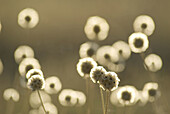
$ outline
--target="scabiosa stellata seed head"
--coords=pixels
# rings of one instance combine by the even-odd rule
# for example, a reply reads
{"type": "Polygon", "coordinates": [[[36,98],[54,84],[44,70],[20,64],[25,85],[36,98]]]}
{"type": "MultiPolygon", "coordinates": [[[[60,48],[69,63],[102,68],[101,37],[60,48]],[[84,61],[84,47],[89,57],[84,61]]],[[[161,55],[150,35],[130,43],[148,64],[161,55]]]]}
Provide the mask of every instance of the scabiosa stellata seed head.
{"type": "Polygon", "coordinates": [[[138,94],[137,90],[134,86],[130,86],[128,85],[126,86],[120,87],[120,88],[117,93],[117,96],[119,103],[125,106],[127,106],[132,105],[136,103],[138,99],[138,94]]]}
{"type": "Polygon", "coordinates": [[[160,92],[158,89],[158,83],[153,82],[149,82],[145,84],[143,90],[144,93],[148,95],[150,103],[151,102],[152,102],[159,97],[161,93],[160,92]]]}
{"type": "Polygon", "coordinates": [[[105,19],[98,16],[91,16],[93,17],[89,17],[85,26],[84,30],[87,37],[91,40],[101,40],[99,41],[106,39],[106,38],[108,35],[109,30],[109,26],[106,20],[105,19]]]}
{"type": "Polygon", "coordinates": [[[146,69],[152,72],[155,72],[160,70],[161,69],[163,64],[162,61],[161,57],[158,55],[154,54],[150,54],[145,58],[144,62],[146,63],[143,65],[146,65],[145,68],[147,67],[149,69],[146,69]]]}
{"type": "Polygon", "coordinates": [[[130,35],[128,40],[129,44],[129,45],[131,49],[134,53],[141,53],[146,51],[146,50],[149,46],[149,42],[148,38],[145,34],[138,32],[140,33],[134,33],[130,35]]]}
{"type": "Polygon", "coordinates": [[[96,59],[98,63],[104,66],[107,66],[108,63],[113,62],[117,62],[119,60],[119,56],[117,51],[111,46],[109,45],[104,45],[106,46],[102,46],[97,50],[96,55],[96,59]]]}
{"type": "Polygon", "coordinates": [[[77,102],[77,97],[76,92],[70,89],[64,89],[64,91],[63,89],[59,95],[59,101],[61,105],[66,106],[74,106],[77,102]]]}
{"type": "Polygon", "coordinates": [[[46,81],[45,89],[44,87],[45,92],[47,92],[49,94],[56,94],[61,90],[62,86],[61,82],[59,78],[55,76],[51,76],[47,78],[46,77],[45,83],[46,81]]]}
{"type": "Polygon", "coordinates": [[[56,106],[53,104],[49,102],[48,102],[44,104],[45,110],[46,108],[47,113],[45,113],[42,106],[40,106],[38,110],[39,114],[58,114],[58,110],[56,106]]]}
{"type": "Polygon", "coordinates": [[[17,90],[12,88],[9,88],[5,90],[3,94],[4,99],[8,101],[8,100],[12,99],[14,102],[18,102],[20,97],[20,96],[17,90]]]}
{"type": "Polygon", "coordinates": [[[131,55],[131,50],[129,46],[126,42],[122,41],[118,41],[116,42],[112,45],[114,48],[115,49],[118,51],[119,59],[119,61],[124,61],[128,59],[131,55]]]}
{"type": "Polygon", "coordinates": [[[112,91],[116,89],[117,89],[118,85],[120,80],[115,72],[106,72],[104,76],[103,76],[101,80],[99,80],[100,87],[104,90],[107,90],[112,91]]]}
{"type": "Polygon", "coordinates": [[[81,45],[79,50],[79,54],[81,58],[90,57],[94,59],[96,58],[96,52],[99,47],[99,45],[97,43],[93,42],[86,42],[82,44],[81,45]]]}
{"type": "Polygon", "coordinates": [[[92,68],[90,73],[90,77],[93,82],[95,83],[99,83],[99,80],[103,79],[101,78],[105,76],[106,71],[102,66],[98,66],[93,68],[92,68]]]}
{"type": "Polygon", "coordinates": [[[27,83],[27,87],[33,91],[37,90],[44,89],[45,85],[44,77],[43,77],[39,75],[33,75],[33,76],[29,78],[27,83]]]}
{"type": "Polygon", "coordinates": [[[77,65],[77,70],[79,74],[79,75],[83,77],[88,75],[89,77],[90,73],[90,72],[92,68],[97,66],[97,63],[91,58],[90,57],[86,58],[80,59],[77,65]]]}
{"type": "Polygon", "coordinates": [[[33,10],[35,9],[29,8],[25,8],[27,9],[23,9],[18,15],[18,23],[22,28],[29,29],[33,28],[37,25],[39,21],[39,17],[37,11],[33,10]]]}
{"type": "Polygon", "coordinates": [[[18,64],[25,58],[33,58],[34,57],[34,53],[33,49],[29,46],[25,45],[22,45],[20,46],[16,49],[14,53],[14,57],[17,64],[18,62],[18,64]]]}
{"type": "Polygon", "coordinates": [[[150,16],[146,15],[141,15],[139,16],[135,19],[135,20],[133,24],[133,27],[135,32],[142,32],[148,36],[150,36],[152,33],[153,35],[153,33],[155,29],[155,24],[153,20],[150,16]]]}
{"type": "Polygon", "coordinates": [[[25,77],[27,72],[32,69],[41,69],[41,68],[40,64],[38,60],[34,58],[27,58],[23,59],[19,65],[19,68],[18,69],[21,76],[25,77]]]}

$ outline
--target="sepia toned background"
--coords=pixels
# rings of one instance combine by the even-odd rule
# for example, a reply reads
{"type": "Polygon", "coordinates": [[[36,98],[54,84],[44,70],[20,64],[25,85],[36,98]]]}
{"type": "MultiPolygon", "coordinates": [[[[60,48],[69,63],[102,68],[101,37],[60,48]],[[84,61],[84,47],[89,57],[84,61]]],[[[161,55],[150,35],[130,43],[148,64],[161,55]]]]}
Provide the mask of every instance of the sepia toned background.
{"type": "MultiPolygon", "coordinates": [[[[150,15],[154,19],[156,26],[154,34],[149,37],[151,51],[161,56],[163,60],[163,66],[162,70],[156,73],[156,78],[160,88],[161,96],[155,103],[149,103],[143,107],[138,106],[126,107],[126,114],[170,114],[170,88],[169,90],[170,82],[170,50],[170,6],[170,1],[166,0],[159,1],[157,0],[0,0],[0,20],[2,24],[2,30],[0,33],[0,57],[3,63],[4,67],[3,73],[0,76],[0,114],[5,114],[7,108],[8,102],[3,99],[3,91],[7,88],[12,87],[18,90],[20,94],[20,101],[15,105],[13,114],[27,114],[31,108],[28,102],[31,91],[20,87],[19,80],[18,66],[15,62],[14,57],[14,52],[17,47],[21,45],[28,45],[34,49],[35,56],[39,61],[42,67],[45,77],[55,75],[59,77],[63,86],[62,90],[67,88],[82,91],[86,94],[85,81],[79,75],[76,70],[76,65],[79,59],[79,45],[90,40],[88,40],[84,32],[84,27],[88,17],[97,15],[106,19],[109,24],[110,28],[109,34],[106,40],[97,42],[100,46],[107,44],[112,45],[115,41],[122,40],[127,42],[129,36],[133,31],[133,22],[136,17],[142,14],[150,15]],[[25,30],[18,25],[17,20],[18,13],[23,9],[28,7],[34,9],[38,12],[40,20],[38,25],[34,28],[30,30],[25,30]],[[14,77],[18,77],[16,81],[14,84],[14,77]]],[[[138,54],[133,53],[131,57],[127,62],[125,71],[118,74],[121,80],[119,85],[132,85],[141,90],[146,82],[151,81],[150,77],[144,68],[141,58],[138,54]]],[[[88,105],[90,106],[91,114],[102,114],[101,100],[100,99],[99,88],[91,82],[89,96],[87,96],[88,101],[84,107],[64,107],[59,104],[58,99],[58,95],[51,95],[53,102],[57,107],[60,114],[86,114],[88,105]]],[[[118,108],[110,104],[109,107],[109,114],[123,114],[125,109],[123,108],[118,108]]]]}

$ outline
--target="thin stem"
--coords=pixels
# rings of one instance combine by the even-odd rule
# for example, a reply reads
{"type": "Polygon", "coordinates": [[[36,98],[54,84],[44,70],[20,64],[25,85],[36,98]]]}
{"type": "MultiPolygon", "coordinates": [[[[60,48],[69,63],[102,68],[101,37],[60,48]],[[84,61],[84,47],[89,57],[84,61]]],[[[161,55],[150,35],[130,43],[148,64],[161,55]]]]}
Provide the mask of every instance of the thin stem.
{"type": "Polygon", "coordinates": [[[105,109],[105,113],[103,114],[107,114],[108,104],[109,106],[109,101],[110,91],[107,91],[106,89],[106,102],[105,109]]]}
{"type": "Polygon", "coordinates": [[[37,90],[37,92],[41,102],[41,104],[45,113],[48,114],[46,110],[45,109],[41,96],[39,90],[37,90]]]}
{"type": "Polygon", "coordinates": [[[102,88],[98,87],[100,88],[100,92],[101,96],[102,106],[103,114],[105,114],[105,110],[104,103],[104,98],[102,88]]]}

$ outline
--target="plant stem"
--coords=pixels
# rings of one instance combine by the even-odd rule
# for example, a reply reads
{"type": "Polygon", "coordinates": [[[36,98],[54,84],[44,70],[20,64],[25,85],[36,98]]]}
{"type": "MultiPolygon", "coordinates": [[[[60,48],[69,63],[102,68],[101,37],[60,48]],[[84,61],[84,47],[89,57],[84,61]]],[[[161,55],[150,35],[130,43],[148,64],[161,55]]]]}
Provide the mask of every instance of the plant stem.
{"type": "Polygon", "coordinates": [[[102,88],[98,87],[100,88],[100,92],[101,96],[102,106],[103,114],[105,114],[105,109],[104,104],[104,100],[102,88]]]}
{"type": "Polygon", "coordinates": [[[39,90],[37,90],[38,95],[40,99],[41,104],[45,113],[46,114],[48,114],[46,110],[45,109],[41,96],[39,90]]]}
{"type": "Polygon", "coordinates": [[[106,89],[106,102],[105,109],[105,113],[103,114],[107,114],[108,104],[109,106],[109,101],[110,91],[107,91],[106,89]]]}

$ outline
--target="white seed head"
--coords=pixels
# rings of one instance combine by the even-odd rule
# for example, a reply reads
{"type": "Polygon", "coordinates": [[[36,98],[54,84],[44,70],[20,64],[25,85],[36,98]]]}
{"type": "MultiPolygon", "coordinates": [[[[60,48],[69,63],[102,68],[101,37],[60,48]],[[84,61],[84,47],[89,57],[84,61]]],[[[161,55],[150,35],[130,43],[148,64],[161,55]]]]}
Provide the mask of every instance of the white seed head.
{"type": "Polygon", "coordinates": [[[101,40],[99,41],[106,39],[108,35],[109,30],[109,26],[106,20],[105,19],[98,16],[91,16],[93,17],[89,17],[85,26],[84,30],[87,37],[91,40],[101,40]]]}
{"type": "Polygon", "coordinates": [[[116,49],[119,55],[119,61],[122,61],[123,59],[123,61],[128,59],[131,55],[131,50],[129,46],[126,42],[122,41],[118,41],[116,42],[111,46],[115,47],[113,48],[116,49]]]}
{"type": "Polygon", "coordinates": [[[45,83],[46,81],[45,89],[44,87],[45,92],[47,92],[49,94],[56,94],[61,90],[62,86],[61,82],[59,78],[55,76],[51,76],[47,78],[46,77],[45,83]]]}
{"type": "Polygon", "coordinates": [[[14,53],[14,57],[17,64],[18,62],[18,64],[25,58],[33,58],[34,57],[34,53],[33,49],[29,46],[25,45],[22,45],[20,46],[16,49],[14,53]]]}
{"type": "Polygon", "coordinates": [[[138,93],[137,89],[133,86],[131,86],[127,85],[127,86],[120,87],[117,93],[117,96],[119,103],[123,105],[124,106],[134,105],[137,101],[138,99],[138,93]]]}
{"type": "Polygon", "coordinates": [[[3,94],[3,98],[8,101],[11,99],[15,102],[18,102],[20,97],[20,96],[17,90],[12,88],[9,88],[5,90],[3,94]]]}
{"type": "Polygon", "coordinates": [[[86,97],[84,93],[80,91],[75,91],[76,93],[77,98],[77,102],[76,106],[83,106],[86,102],[86,97]]]}
{"type": "Polygon", "coordinates": [[[146,15],[141,15],[137,17],[136,16],[135,22],[134,20],[133,27],[135,32],[142,32],[148,36],[150,36],[152,33],[153,35],[153,33],[155,29],[155,24],[153,20],[150,16],[146,15]]]}
{"type": "Polygon", "coordinates": [[[149,42],[148,37],[144,34],[139,32],[137,33],[132,33],[129,37],[128,42],[131,49],[134,53],[141,53],[146,51],[149,46],[149,42]]]}
{"type": "Polygon", "coordinates": [[[104,66],[107,66],[108,63],[113,62],[117,62],[119,60],[119,56],[117,51],[116,50],[116,49],[109,45],[104,45],[106,46],[102,46],[97,50],[96,55],[96,59],[98,63],[104,66]]]}
{"type": "Polygon", "coordinates": [[[27,58],[23,59],[19,65],[19,68],[18,69],[21,76],[25,77],[27,72],[32,69],[41,69],[41,68],[40,64],[38,60],[34,58],[27,58]]]}
{"type": "Polygon", "coordinates": [[[146,66],[147,66],[148,70],[152,72],[155,72],[161,69],[163,64],[162,61],[161,57],[155,54],[149,54],[145,59],[144,61],[146,66]]]}
{"type": "Polygon", "coordinates": [[[145,84],[143,90],[144,94],[148,95],[149,99],[150,102],[156,101],[154,100],[157,99],[160,95],[160,91],[158,91],[158,83],[153,82],[149,82],[145,84]]]}
{"type": "Polygon", "coordinates": [[[96,52],[99,47],[100,46],[96,43],[92,42],[86,42],[80,45],[79,54],[81,58],[90,57],[92,57],[95,61],[96,57],[96,52]]]}
{"type": "Polygon", "coordinates": [[[77,65],[77,70],[80,76],[83,77],[86,75],[90,75],[90,72],[92,68],[97,66],[97,64],[92,58],[88,57],[87,58],[79,59],[79,61],[77,65]]]}
{"type": "Polygon", "coordinates": [[[62,90],[58,97],[59,99],[60,104],[64,106],[74,106],[77,102],[77,96],[76,92],[70,89],[65,89],[63,90],[62,90]]]}
{"type": "Polygon", "coordinates": [[[38,11],[33,10],[35,9],[29,8],[25,8],[27,9],[23,9],[18,15],[18,23],[22,28],[29,29],[33,28],[38,24],[39,20],[39,16],[37,12],[38,11]]]}

